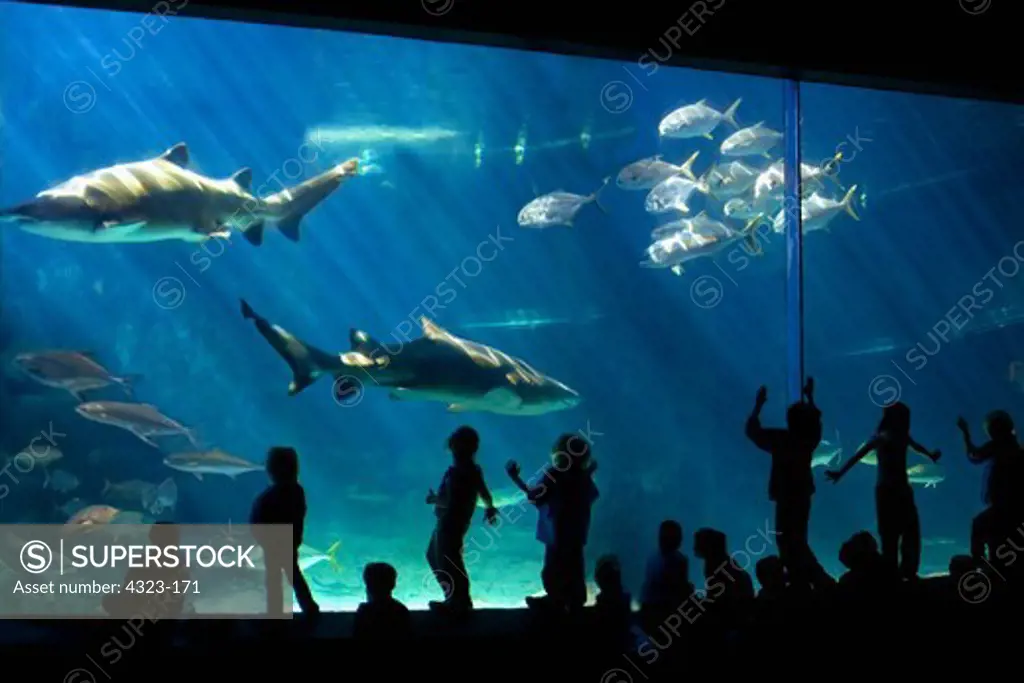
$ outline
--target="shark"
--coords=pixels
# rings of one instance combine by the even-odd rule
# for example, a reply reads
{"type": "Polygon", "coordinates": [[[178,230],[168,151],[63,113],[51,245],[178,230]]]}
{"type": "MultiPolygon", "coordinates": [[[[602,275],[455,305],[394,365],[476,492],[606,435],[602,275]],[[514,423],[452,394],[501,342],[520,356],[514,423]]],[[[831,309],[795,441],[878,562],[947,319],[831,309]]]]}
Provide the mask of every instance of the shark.
{"type": "Polygon", "coordinates": [[[487,345],[457,337],[424,316],[419,319],[422,335],[393,352],[362,330],[350,330],[350,351],[331,354],[309,344],[257,314],[247,302],[241,300],[243,318],[253,321],[261,335],[292,369],[293,377],[288,389],[289,395],[294,396],[325,375],[335,378],[335,398],[344,388],[347,401],[366,384],[387,389],[392,399],[398,401],[424,401],[445,403],[450,412],[486,412],[503,415],[522,416],[539,415],[573,408],[581,402],[580,394],[563,383],[534,369],[525,362],[487,345]]]}
{"type": "Polygon", "coordinates": [[[79,175],[40,192],[31,200],[0,212],[0,222],[17,224],[23,231],[57,240],[92,243],[147,243],[171,240],[203,242],[212,238],[229,238],[232,229],[240,231],[251,244],[262,245],[266,222],[275,222],[280,234],[298,243],[302,218],[330,195],[348,178],[358,174],[358,160],[351,159],[297,185],[260,199],[252,194],[252,170],[244,167],[225,179],[210,178],[189,170],[189,149],[182,141],[155,158],[110,166],[79,175]]]}

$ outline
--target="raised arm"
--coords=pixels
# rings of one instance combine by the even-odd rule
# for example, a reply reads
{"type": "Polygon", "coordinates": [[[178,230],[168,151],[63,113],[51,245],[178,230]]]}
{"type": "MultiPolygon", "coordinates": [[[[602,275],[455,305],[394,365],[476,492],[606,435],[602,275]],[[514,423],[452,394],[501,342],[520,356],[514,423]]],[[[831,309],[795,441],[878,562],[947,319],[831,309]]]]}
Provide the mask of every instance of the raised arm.
{"type": "Polygon", "coordinates": [[[941,455],[941,451],[938,450],[934,451],[930,451],[917,442],[912,437],[908,437],[908,444],[913,450],[930,458],[934,461],[937,461],[941,455]]]}
{"type": "Polygon", "coordinates": [[[879,437],[874,437],[866,443],[838,470],[829,470],[825,472],[826,477],[836,483],[855,465],[861,460],[870,452],[878,446],[879,437]]]}
{"type": "Polygon", "coordinates": [[[517,462],[510,459],[506,465],[506,471],[513,482],[519,489],[525,493],[531,502],[535,502],[544,495],[547,487],[542,484],[536,487],[531,487],[522,479],[520,467],[517,462]]]}
{"type": "Polygon", "coordinates": [[[991,455],[986,449],[977,447],[973,442],[970,434],[968,422],[962,417],[958,417],[957,425],[961,432],[964,440],[964,446],[968,459],[973,463],[981,463],[988,459],[991,455]]]}
{"type": "Polygon", "coordinates": [[[760,418],[760,413],[767,399],[767,388],[763,386],[758,389],[755,400],[755,405],[750,415],[747,420],[745,428],[745,433],[748,439],[754,443],[759,449],[769,452],[773,450],[775,439],[776,430],[766,429],[761,425],[760,418]]]}

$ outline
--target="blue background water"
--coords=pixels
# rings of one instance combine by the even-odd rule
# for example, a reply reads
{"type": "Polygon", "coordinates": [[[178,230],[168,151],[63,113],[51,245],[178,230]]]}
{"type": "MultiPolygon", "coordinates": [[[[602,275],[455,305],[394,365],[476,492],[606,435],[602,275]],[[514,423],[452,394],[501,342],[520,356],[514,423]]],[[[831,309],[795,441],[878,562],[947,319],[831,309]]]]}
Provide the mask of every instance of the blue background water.
{"type": "MultiPolygon", "coordinates": [[[[307,218],[299,245],[271,231],[260,249],[236,238],[229,244],[84,245],[54,241],[12,230],[3,235],[3,361],[19,351],[54,347],[93,350],[113,372],[142,374],[137,396],[197,430],[204,443],[260,463],[267,446],[284,442],[299,448],[309,503],[307,542],[321,548],[341,539],[341,573],[320,565],[311,571],[316,592],[329,609],[352,609],[360,598],[359,570],[367,560],[388,560],[400,569],[398,596],[416,607],[440,595],[422,560],[433,518],[422,497],[449,464],[443,442],[452,429],[468,421],[483,435],[479,460],[493,489],[508,486],[502,465],[514,456],[529,473],[542,466],[558,433],[581,430],[594,440],[600,492],[588,556],[617,552],[635,589],[660,519],[677,517],[688,531],[714,524],[755,557],[771,551],[759,539],[772,525],[766,490],[768,458],[746,442],[741,431],[758,385],[770,387],[765,422],[781,422],[786,399],[785,249],[780,236],[770,238],[764,258],[699,260],[682,277],[638,268],[650,229],[667,220],[644,214],[642,193],[605,188],[607,215],[585,206],[573,227],[534,231],[516,227],[516,213],[534,195],[560,189],[588,195],[630,161],[658,153],[677,163],[699,149],[698,173],[716,159],[719,140],[657,141],[657,122],[673,108],[704,98],[720,110],[740,96],[739,123],[782,127],[782,83],[754,77],[309,30],[4,4],[0,9],[3,42],[0,204],[11,205],[87,169],[154,156],[178,141],[188,142],[194,170],[219,178],[252,166],[257,187],[279,189],[269,178],[307,178],[369,148],[382,171],[351,180],[307,218]],[[499,347],[576,388],[585,401],[573,411],[526,418],[447,413],[441,404],[398,403],[371,388],[357,406],[338,406],[326,381],[289,399],[287,368],[237,311],[242,296],[264,315],[325,349],[345,349],[351,326],[387,339],[408,329],[445,282],[456,294],[434,311],[434,321],[460,335],[499,347]],[[431,143],[310,146],[307,131],[371,125],[454,131],[451,138],[431,143]],[[499,237],[503,248],[488,262],[476,260],[478,246],[499,237]],[[526,143],[521,165],[512,149],[521,133],[526,143]],[[482,164],[474,165],[473,146],[484,142],[482,164]]],[[[1024,108],[810,84],[803,86],[803,154],[809,163],[830,157],[845,139],[840,179],[867,192],[859,224],[846,216],[805,240],[806,369],[817,378],[827,438],[837,429],[849,453],[873,431],[883,403],[899,395],[914,408],[913,434],[928,447],[944,449],[947,480],[917,494],[926,541],[922,571],[935,571],[966,546],[970,515],[978,510],[981,473],[964,459],[953,421],[962,412],[978,430],[985,411],[1001,406],[1017,413],[1022,396],[1006,372],[1019,355],[1023,319],[1018,175],[1024,155],[1024,108]],[[948,312],[981,281],[994,291],[970,317],[948,312]],[[933,331],[947,313],[962,329],[942,340],[933,331]]],[[[128,434],[78,418],[69,395],[49,390],[23,395],[5,386],[2,449],[15,454],[50,421],[63,436],[64,466],[84,480],[79,490],[57,498],[34,483],[13,487],[3,506],[3,522],[64,521],[53,508],[71,496],[98,503],[104,480],[164,479],[160,454],[128,434]]],[[[477,605],[512,606],[540,588],[533,512],[513,510],[496,532],[474,525],[468,557],[477,605]]],[[[819,482],[811,528],[814,547],[832,572],[840,542],[859,528],[873,529],[872,469],[860,466],[837,489],[819,482]]],[[[194,479],[178,473],[180,522],[243,520],[264,476],[194,479]]]]}

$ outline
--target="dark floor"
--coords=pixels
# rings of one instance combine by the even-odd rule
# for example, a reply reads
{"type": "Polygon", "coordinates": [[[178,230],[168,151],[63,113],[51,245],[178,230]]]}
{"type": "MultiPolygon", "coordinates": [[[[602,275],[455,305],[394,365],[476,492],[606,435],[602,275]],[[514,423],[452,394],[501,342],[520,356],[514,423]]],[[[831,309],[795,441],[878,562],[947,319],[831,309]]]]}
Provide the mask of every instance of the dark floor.
{"type": "Polygon", "coordinates": [[[249,680],[336,678],[346,670],[365,672],[352,680],[469,680],[492,683],[496,680],[579,680],[604,683],[642,683],[653,680],[679,680],[680,671],[694,667],[767,665],[790,652],[804,662],[850,657],[849,666],[862,666],[887,656],[922,667],[978,659],[1006,640],[1003,652],[1016,660],[1018,609],[1013,601],[972,604],[957,598],[955,592],[939,590],[891,598],[789,607],[772,620],[725,631],[667,624],[653,632],[645,648],[617,648],[599,637],[590,614],[571,620],[550,620],[525,610],[481,610],[465,625],[452,625],[437,615],[421,612],[413,614],[415,637],[412,641],[364,643],[351,640],[352,614],[325,614],[313,630],[299,618],[282,622],[224,621],[164,622],[174,633],[161,633],[157,624],[114,621],[37,622],[9,621],[0,623],[0,650],[5,666],[32,666],[21,675],[44,681],[60,678],[66,683],[100,683],[104,681],[212,678],[211,672],[249,680]]]}

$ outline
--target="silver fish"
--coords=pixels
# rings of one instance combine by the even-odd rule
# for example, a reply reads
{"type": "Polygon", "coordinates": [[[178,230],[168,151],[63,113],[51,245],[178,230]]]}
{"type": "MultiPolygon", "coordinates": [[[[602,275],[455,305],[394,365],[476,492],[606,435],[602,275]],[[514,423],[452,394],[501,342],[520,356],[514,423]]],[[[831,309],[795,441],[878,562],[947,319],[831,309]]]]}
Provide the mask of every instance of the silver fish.
{"type": "Polygon", "coordinates": [[[784,137],[782,133],[765,127],[764,122],[762,121],[754,125],[737,131],[724,140],[720,147],[721,154],[725,156],[753,156],[758,155],[770,158],[769,151],[777,145],[784,137]]]}
{"type": "Polygon", "coordinates": [[[693,181],[698,180],[691,169],[700,152],[695,152],[681,165],[677,166],[663,160],[660,154],[653,157],[649,157],[629,164],[620,171],[616,178],[616,183],[619,188],[626,190],[649,190],[661,182],[673,176],[683,176],[693,181]]]}
{"type": "Polygon", "coordinates": [[[687,203],[691,195],[696,191],[707,195],[708,189],[701,181],[695,182],[679,176],[673,176],[663,181],[650,190],[645,199],[644,207],[648,213],[659,214],[675,211],[689,214],[691,210],[687,203]]]}
{"type": "Polygon", "coordinates": [[[84,401],[83,392],[106,387],[113,384],[119,386],[130,398],[132,394],[131,382],[135,377],[118,377],[113,375],[96,360],[90,352],[56,350],[20,353],[14,357],[12,364],[33,380],[43,385],[68,391],[79,401],[84,401]]]}
{"type": "Polygon", "coordinates": [[[163,414],[153,405],[107,401],[94,401],[81,404],[76,407],[76,412],[87,419],[127,430],[149,445],[158,447],[151,437],[172,436],[185,436],[194,446],[199,447],[191,430],[163,414]]]}
{"type": "Polygon", "coordinates": [[[736,111],[742,100],[737,98],[724,112],[720,112],[707,105],[706,99],[702,99],[696,103],[681,107],[669,113],[659,123],[658,131],[661,138],[686,138],[703,137],[707,139],[713,139],[712,132],[723,120],[734,128],[740,128],[735,118],[736,111]]]}
{"type": "Polygon", "coordinates": [[[532,228],[545,228],[561,225],[572,227],[576,215],[583,206],[593,202],[604,214],[608,211],[600,204],[599,195],[611,178],[605,178],[601,187],[590,195],[578,195],[559,190],[536,198],[524,206],[520,211],[517,217],[518,226],[532,228]]]}

